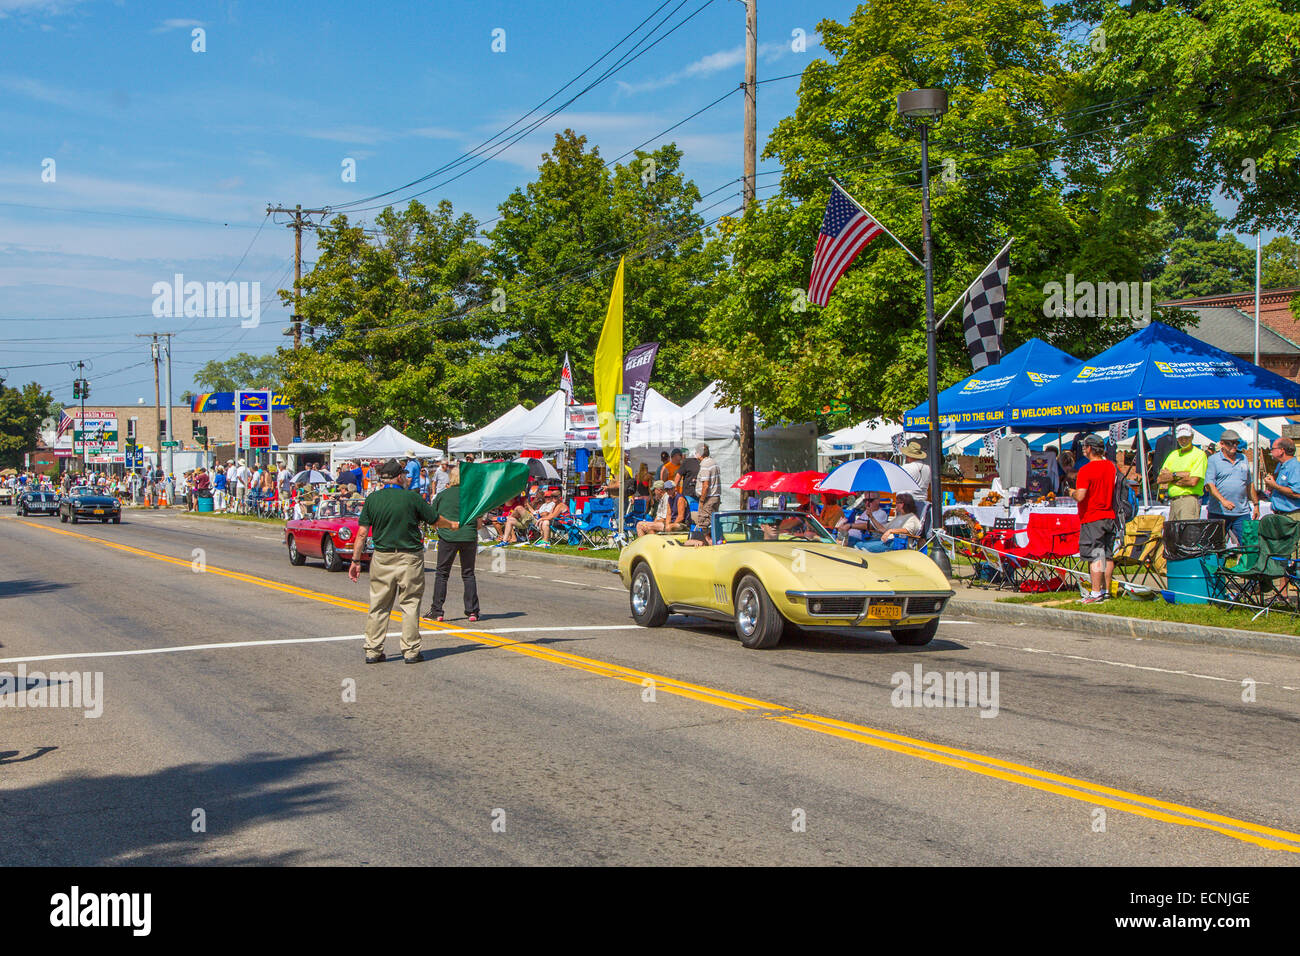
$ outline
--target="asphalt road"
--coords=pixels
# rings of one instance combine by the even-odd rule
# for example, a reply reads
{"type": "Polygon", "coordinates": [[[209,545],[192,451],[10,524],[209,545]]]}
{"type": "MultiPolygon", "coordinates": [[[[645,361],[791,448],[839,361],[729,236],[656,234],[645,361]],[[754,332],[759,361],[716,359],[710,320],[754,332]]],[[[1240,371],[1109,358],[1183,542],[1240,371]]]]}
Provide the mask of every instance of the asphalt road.
{"type": "Polygon", "coordinates": [[[0,518],[0,673],[65,671],[102,673],[102,715],[68,707],[0,707],[0,864],[263,863],[310,864],[783,864],[1276,865],[1300,861],[1299,773],[1294,744],[1300,713],[1300,659],[948,619],[927,648],[902,648],[885,636],[800,635],[769,652],[746,651],[726,627],[678,617],[654,632],[634,627],[616,575],[531,562],[514,552],[479,556],[484,619],[471,631],[460,614],[459,578],[452,578],[448,625],[427,624],[423,664],[362,664],[365,587],[314,563],[291,568],[274,526],[128,511],[122,525],[63,525],[50,518],[0,518]],[[996,706],[897,706],[896,676],[969,671],[997,684],[996,706]]]}

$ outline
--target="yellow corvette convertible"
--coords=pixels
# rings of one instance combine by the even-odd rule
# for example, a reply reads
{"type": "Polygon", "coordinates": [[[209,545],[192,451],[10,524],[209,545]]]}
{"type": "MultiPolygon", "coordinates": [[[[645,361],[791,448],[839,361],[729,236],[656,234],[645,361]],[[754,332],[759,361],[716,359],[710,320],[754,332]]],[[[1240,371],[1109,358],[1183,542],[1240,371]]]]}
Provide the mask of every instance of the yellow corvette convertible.
{"type": "Polygon", "coordinates": [[[925,554],[906,550],[875,554],[840,546],[814,518],[795,511],[737,511],[712,515],[712,544],[697,546],[684,534],[654,534],[643,537],[622,551],[618,566],[622,580],[629,589],[632,615],[642,627],[661,627],[674,612],[733,622],[744,647],[774,648],[789,623],[807,629],[888,630],[900,645],[924,645],[935,637],[942,609],[953,594],[942,571],[925,554]]]}

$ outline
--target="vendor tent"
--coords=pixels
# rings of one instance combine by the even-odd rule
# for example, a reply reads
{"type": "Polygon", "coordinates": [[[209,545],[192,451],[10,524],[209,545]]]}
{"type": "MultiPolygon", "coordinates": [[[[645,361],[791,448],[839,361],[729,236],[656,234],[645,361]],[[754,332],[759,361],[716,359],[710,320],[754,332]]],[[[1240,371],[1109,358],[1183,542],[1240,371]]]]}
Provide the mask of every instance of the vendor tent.
{"type": "Polygon", "coordinates": [[[1073,376],[1063,376],[1012,406],[1010,424],[1017,428],[1025,426],[1052,427],[1100,424],[1135,419],[1151,422],[1187,421],[1216,423],[1254,414],[1274,415],[1300,414],[1300,385],[1159,322],[1154,322],[1082,365],[1073,376]]]}
{"type": "Polygon", "coordinates": [[[557,390],[533,408],[517,415],[503,426],[480,437],[479,442],[482,451],[517,451],[525,449],[544,451],[555,451],[565,447],[565,414],[566,400],[564,391],[557,390]]]}
{"type": "MultiPolygon", "coordinates": [[[[962,432],[987,432],[1002,425],[1011,423],[1010,409],[1014,406],[1038,402],[1037,394],[1059,378],[1073,376],[1084,363],[1036,337],[1007,354],[998,364],[988,366],[940,392],[938,398],[940,426],[962,432]]],[[[926,401],[904,415],[904,426],[910,431],[923,431],[929,428],[929,407],[926,401]]]]}
{"type": "Polygon", "coordinates": [[[497,432],[508,427],[511,422],[528,411],[522,405],[516,404],[515,406],[490,423],[476,430],[466,434],[450,438],[448,442],[448,453],[460,453],[479,452],[483,450],[481,442],[484,436],[497,432]]]}
{"type": "Polygon", "coordinates": [[[408,452],[413,452],[415,457],[440,459],[444,456],[441,450],[417,442],[391,426],[386,425],[368,438],[334,450],[333,457],[337,461],[346,458],[364,459],[405,458],[408,452]]]}
{"type": "Polygon", "coordinates": [[[871,419],[830,433],[818,439],[817,446],[819,455],[830,457],[867,454],[887,454],[894,452],[892,438],[902,430],[898,424],[881,419],[871,419]]]}

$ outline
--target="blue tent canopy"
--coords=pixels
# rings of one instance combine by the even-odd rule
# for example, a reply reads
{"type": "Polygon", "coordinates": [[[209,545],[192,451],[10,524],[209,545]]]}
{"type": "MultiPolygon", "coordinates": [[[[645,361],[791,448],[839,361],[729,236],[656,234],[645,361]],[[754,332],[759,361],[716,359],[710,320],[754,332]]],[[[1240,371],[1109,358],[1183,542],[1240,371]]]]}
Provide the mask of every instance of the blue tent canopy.
{"type": "Polygon", "coordinates": [[[1300,415],[1300,385],[1159,322],[1154,322],[1082,365],[1073,376],[1064,376],[1012,405],[1009,424],[1016,428],[1101,424],[1138,418],[1151,422],[1220,422],[1254,416],[1300,415]]]}
{"type": "MultiPolygon", "coordinates": [[[[991,365],[939,393],[938,402],[940,423],[944,428],[950,426],[961,432],[986,432],[1011,422],[1009,408],[1016,405],[1037,402],[1037,393],[1059,378],[1073,376],[1083,362],[1039,339],[1033,338],[1005,356],[998,365],[991,365]]],[[[904,428],[913,432],[929,428],[929,407],[927,401],[910,410],[904,417],[904,428]]]]}

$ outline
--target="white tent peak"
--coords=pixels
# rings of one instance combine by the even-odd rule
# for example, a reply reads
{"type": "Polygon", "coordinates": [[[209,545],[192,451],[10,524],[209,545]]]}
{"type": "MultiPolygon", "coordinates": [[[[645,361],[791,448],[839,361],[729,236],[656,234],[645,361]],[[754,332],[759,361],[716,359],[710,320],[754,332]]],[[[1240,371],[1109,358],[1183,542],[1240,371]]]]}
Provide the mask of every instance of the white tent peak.
{"type": "Polygon", "coordinates": [[[352,458],[371,459],[405,457],[408,451],[414,452],[418,458],[441,458],[443,454],[441,450],[427,446],[408,437],[390,425],[386,425],[367,438],[337,450],[333,456],[337,458],[352,458]]]}

